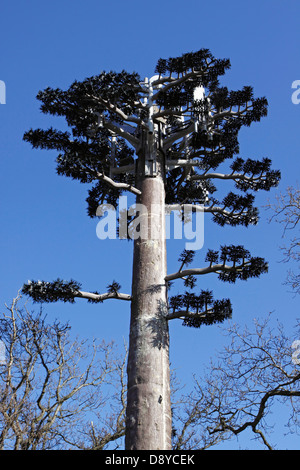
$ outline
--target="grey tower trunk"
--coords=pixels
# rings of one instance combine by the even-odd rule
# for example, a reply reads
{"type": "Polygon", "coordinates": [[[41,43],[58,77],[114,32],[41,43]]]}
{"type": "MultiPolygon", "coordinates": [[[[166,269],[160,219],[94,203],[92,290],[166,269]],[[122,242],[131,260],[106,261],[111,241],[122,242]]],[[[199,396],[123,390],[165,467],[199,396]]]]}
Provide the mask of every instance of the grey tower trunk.
{"type": "Polygon", "coordinates": [[[129,450],[171,450],[171,417],[170,394],[169,351],[169,336],[167,316],[167,292],[165,278],[167,272],[166,253],[164,167],[161,154],[156,155],[153,139],[148,134],[145,154],[139,156],[137,175],[138,181],[138,186],[142,193],[137,202],[143,205],[146,209],[145,213],[140,214],[140,224],[141,236],[134,241],[132,296],[129,352],[128,363],[128,387],[125,448],[129,450]],[[151,160],[152,156],[156,161],[155,176],[145,176],[145,160],[151,160]]]}

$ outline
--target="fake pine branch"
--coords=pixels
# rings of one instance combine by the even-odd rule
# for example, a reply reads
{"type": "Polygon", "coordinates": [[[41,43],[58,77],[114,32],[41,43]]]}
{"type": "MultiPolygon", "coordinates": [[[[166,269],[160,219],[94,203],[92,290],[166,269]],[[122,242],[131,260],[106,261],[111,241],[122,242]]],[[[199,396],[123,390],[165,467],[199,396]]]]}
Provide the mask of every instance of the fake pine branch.
{"type": "Polygon", "coordinates": [[[232,307],[229,299],[217,300],[214,301],[213,296],[211,291],[202,291],[198,296],[192,293],[187,292],[183,295],[178,295],[170,298],[168,320],[177,319],[183,320],[183,325],[186,326],[199,328],[202,325],[210,325],[216,323],[220,323],[229,318],[231,318],[232,312],[232,307]]]}
{"type": "Polygon", "coordinates": [[[33,300],[35,302],[47,303],[60,301],[74,303],[75,298],[83,298],[88,300],[89,302],[100,303],[108,299],[131,300],[131,296],[123,293],[119,293],[120,285],[115,282],[108,287],[108,292],[101,294],[97,292],[85,292],[80,289],[81,285],[75,281],[72,280],[68,282],[58,279],[52,282],[38,281],[28,281],[28,283],[23,286],[22,293],[30,296],[33,300]]]}
{"type": "Polygon", "coordinates": [[[219,279],[226,282],[235,283],[237,279],[246,280],[253,277],[258,277],[262,274],[268,272],[268,264],[263,258],[257,257],[251,257],[250,253],[241,246],[230,245],[222,247],[220,251],[209,250],[206,257],[206,261],[210,261],[210,265],[202,268],[192,268],[178,271],[178,272],[167,275],[164,279],[168,282],[177,279],[183,278],[187,276],[195,276],[213,273],[218,274],[219,279]]]}

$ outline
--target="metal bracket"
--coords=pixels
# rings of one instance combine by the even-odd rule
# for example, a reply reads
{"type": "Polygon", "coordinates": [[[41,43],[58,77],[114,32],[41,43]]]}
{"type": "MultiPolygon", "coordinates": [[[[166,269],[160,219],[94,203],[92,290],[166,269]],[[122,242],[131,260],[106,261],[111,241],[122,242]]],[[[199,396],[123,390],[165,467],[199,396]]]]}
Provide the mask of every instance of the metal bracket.
{"type": "Polygon", "coordinates": [[[153,177],[157,175],[157,164],[156,159],[148,159],[150,160],[145,160],[145,176],[153,177]]]}

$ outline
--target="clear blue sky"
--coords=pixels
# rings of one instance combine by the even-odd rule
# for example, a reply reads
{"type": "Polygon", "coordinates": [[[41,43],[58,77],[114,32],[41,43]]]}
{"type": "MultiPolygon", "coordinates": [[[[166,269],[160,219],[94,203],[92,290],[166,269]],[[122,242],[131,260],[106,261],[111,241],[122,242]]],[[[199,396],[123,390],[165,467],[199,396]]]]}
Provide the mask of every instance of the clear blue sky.
{"type": "MultiPolygon", "coordinates": [[[[292,81],[300,79],[299,34],[300,5],[298,0],[262,0],[242,1],[234,0],[206,2],[191,0],[187,2],[158,0],[150,2],[114,0],[71,0],[44,2],[35,0],[13,1],[1,3],[0,56],[0,79],[6,83],[6,105],[0,105],[0,210],[1,219],[0,250],[1,269],[0,304],[9,303],[27,279],[53,280],[58,277],[78,280],[86,290],[104,291],[107,284],[115,278],[122,286],[122,291],[130,293],[132,245],[125,241],[100,241],[96,236],[96,221],[88,218],[86,212],[87,187],[66,178],[57,176],[55,170],[55,152],[32,150],[30,145],[22,141],[23,133],[30,128],[65,125],[59,118],[54,120],[40,113],[36,93],[47,86],[67,88],[75,78],[80,80],[104,70],[121,70],[136,71],[142,76],[153,76],[157,58],[175,56],[205,47],[218,58],[230,58],[232,66],[222,83],[233,89],[252,84],[256,96],[266,96],[269,103],[268,117],[241,132],[241,157],[246,158],[272,158],[274,168],[282,170],[282,179],[278,189],[258,193],[257,203],[261,210],[261,220],[257,227],[221,229],[205,218],[205,244],[195,259],[201,266],[203,253],[226,243],[244,244],[255,255],[264,257],[270,261],[270,272],[259,279],[229,286],[207,277],[198,281],[199,288],[213,288],[216,298],[231,297],[234,309],[233,321],[250,325],[254,318],[264,318],[271,310],[289,331],[299,316],[299,299],[291,295],[283,284],[287,266],[279,262],[282,227],[267,222],[268,214],[262,207],[269,200],[274,201],[276,193],[299,182],[299,146],[300,106],[291,103],[292,81]]],[[[123,338],[128,339],[129,321],[129,304],[113,301],[98,305],[78,301],[75,305],[49,304],[45,309],[50,319],[58,317],[71,323],[74,333],[87,337],[95,336],[123,344],[123,338]]],[[[190,383],[192,373],[196,373],[224,342],[220,327],[211,327],[195,330],[181,327],[180,323],[171,323],[171,362],[183,382],[190,383]]],[[[168,256],[169,272],[174,271],[182,244],[171,242],[168,256]]],[[[285,446],[298,447],[298,438],[285,441],[285,446]]]]}

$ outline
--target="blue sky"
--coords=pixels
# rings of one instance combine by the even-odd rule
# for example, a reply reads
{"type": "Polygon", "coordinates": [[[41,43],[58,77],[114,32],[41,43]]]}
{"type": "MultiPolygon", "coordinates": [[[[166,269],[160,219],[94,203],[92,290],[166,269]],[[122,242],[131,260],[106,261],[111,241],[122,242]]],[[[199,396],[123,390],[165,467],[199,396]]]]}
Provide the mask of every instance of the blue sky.
{"type": "MultiPolygon", "coordinates": [[[[221,82],[234,90],[249,84],[254,87],[255,96],[266,96],[269,103],[268,117],[240,133],[240,155],[244,158],[272,158],[274,168],[282,170],[281,185],[269,193],[259,192],[256,201],[261,213],[260,223],[254,228],[220,228],[205,218],[205,238],[203,250],[195,256],[201,266],[203,252],[226,243],[244,244],[254,255],[266,257],[270,263],[270,272],[259,279],[229,286],[207,277],[198,281],[199,288],[212,288],[216,298],[230,297],[234,306],[233,321],[250,325],[254,318],[263,318],[271,311],[291,332],[299,313],[299,299],[290,294],[284,284],[287,266],[281,263],[282,226],[268,223],[268,213],[262,206],[275,200],[275,194],[299,183],[299,142],[300,106],[292,103],[292,81],[300,79],[299,40],[300,3],[296,0],[224,1],[204,2],[192,0],[188,2],[156,0],[149,2],[112,0],[60,1],[45,2],[12,0],[1,4],[0,55],[0,79],[6,83],[6,104],[0,105],[0,257],[1,263],[0,306],[10,302],[27,279],[53,280],[58,277],[80,281],[85,290],[103,290],[115,278],[122,286],[122,291],[130,293],[132,245],[128,242],[112,240],[100,241],[96,235],[97,220],[88,219],[86,212],[87,187],[66,178],[57,176],[55,170],[55,152],[32,150],[30,145],[22,141],[23,133],[31,127],[64,126],[63,121],[42,115],[35,97],[38,91],[48,86],[66,88],[76,79],[80,80],[105,70],[137,71],[141,76],[153,76],[157,58],[175,56],[202,48],[209,48],[215,57],[231,59],[231,69],[221,82]]],[[[128,339],[129,323],[129,303],[110,301],[98,306],[78,301],[75,305],[51,304],[44,308],[50,319],[58,317],[63,321],[70,321],[75,334],[109,340],[114,339],[121,344],[128,339]]],[[[197,330],[185,328],[176,322],[170,324],[171,336],[171,363],[184,383],[189,384],[193,373],[197,373],[223,343],[222,329],[213,326],[197,330]]],[[[176,270],[178,255],[183,248],[183,243],[170,241],[168,259],[169,272],[176,270]]],[[[298,438],[286,440],[286,446],[298,448],[298,438]]],[[[178,292],[182,286],[178,280],[178,292]]]]}

